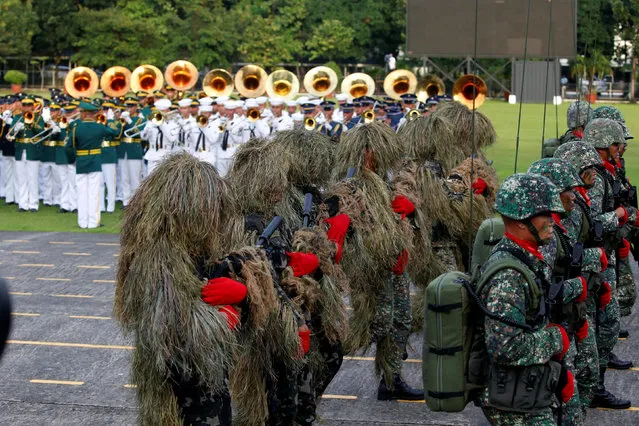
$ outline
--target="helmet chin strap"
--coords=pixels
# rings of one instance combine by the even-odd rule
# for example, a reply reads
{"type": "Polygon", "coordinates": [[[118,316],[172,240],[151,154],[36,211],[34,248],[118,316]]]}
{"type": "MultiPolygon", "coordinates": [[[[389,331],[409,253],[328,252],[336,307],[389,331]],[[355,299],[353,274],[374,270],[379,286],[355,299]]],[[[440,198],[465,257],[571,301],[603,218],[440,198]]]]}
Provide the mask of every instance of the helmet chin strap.
{"type": "Polygon", "coordinates": [[[538,231],[534,226],[530,218],[523,221],[523,222],[531,233],[535,239],[539,247],[540,247],[546,244],[546,242],[540,238],[539,232],[538,231]]]}

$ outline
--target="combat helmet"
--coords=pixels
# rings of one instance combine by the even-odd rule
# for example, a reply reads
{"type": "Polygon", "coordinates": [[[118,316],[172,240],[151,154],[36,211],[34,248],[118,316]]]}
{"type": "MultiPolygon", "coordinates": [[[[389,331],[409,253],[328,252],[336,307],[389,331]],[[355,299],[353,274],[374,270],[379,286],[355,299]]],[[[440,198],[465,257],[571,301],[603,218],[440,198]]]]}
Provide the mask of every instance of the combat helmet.
{"type": "Polygon", "coordinates": [[[615,121],[621,125],[623,130],[625,140],[626,139],[634,139],[633,135],[629,132],[622,114],[616,107],[612,106],[602,106],[595,109],[592,115],[592,119],[600,118],[604,118],[609,119],[615,121]]]}
{"type": "Polygon", "coordinates": [[[603,161],[594,147],[586,143],[580,142],[569,142],[558,147],[554,155],[555,158],[561,159],[571,164],[576,171],[580,172],[587,168],[603,164],[603,161]]]}
{"type": "Polygon", "coordinates": [[[615,121],[604,118],[597,118],[589,122],[584,129],[584,136],[582,141],[589,144],[598,149],[606,149],[615,144],[621,144],[625,143],[623,132],[621,125],[615,121]]]}
{"type": "Polygon", "coordinates": [[[585,127],[591,118],[592,110],[589,103],[584,101],[576,101],[569,106],[567,113],[567,124],[569,129],[575,129],[579,127],[585,127]]]}
{"type": "Polygon", "coordinates": [[[560,193],[556,186],[546,177],[541,175],[529,173],[517,173],[506,178],[501,185],[496,195],[495,208],[501,215],[519,221],[526,221],[537,215],[548,212],[563,213],[564,209],[560,199],[560,193]]]}
{"type": "Polygon", "coordinates": [[[530,166],[528,173],[538,174],[549,178],[561,193],[575,187],[582,186],[583,182],[572,165],[564,160],[557,158],[546,158],[537,161],[530,166]]]}

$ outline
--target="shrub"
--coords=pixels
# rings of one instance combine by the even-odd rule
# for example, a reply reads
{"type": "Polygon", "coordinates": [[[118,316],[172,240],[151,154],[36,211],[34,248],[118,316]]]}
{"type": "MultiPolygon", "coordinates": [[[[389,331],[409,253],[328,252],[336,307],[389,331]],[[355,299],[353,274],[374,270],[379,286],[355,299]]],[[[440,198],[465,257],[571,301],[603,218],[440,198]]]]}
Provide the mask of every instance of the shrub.
{"type": "Polygon", "coordinates": [[[10,70],[5,74],[4,79],[5,81],[11,84],[20,85],[26,83],[28,79],[27,74],[24,73],[16,70],[10,70]]]}

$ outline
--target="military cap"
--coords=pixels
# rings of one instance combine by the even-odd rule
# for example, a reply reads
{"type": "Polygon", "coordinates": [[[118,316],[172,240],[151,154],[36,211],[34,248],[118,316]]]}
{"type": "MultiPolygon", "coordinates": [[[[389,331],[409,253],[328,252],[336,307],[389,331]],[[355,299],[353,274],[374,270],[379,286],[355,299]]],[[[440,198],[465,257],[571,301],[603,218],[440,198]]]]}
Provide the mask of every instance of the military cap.
{"type": "Polygon", "coordinates": [[[173,90],[171,91],[175,90],[171,85],[167,84],[165,84],[164,89],[165,90],[173,90]]]}
{"type": "Polygon", "coordinates": [[[562,192],[569,190],[575,187],[582,186],[583,182],[572,165],[564,160],[557,158],[544,158],[533,163],[528,170],[528,173],[532,173],[542,175],[550,179],[557,188],[562,192]]]}
{"type": "Polygon", "coordinates": [[[139,91],[135,94],[138,99],[142,99],[147,97],[149,94],[147,92],[143,91],[139,91]]]}
{"type": "Polygon", "coordinates": [[[543,213],[563,213],[564,209],[560,197],[560,193],[557,187],[546,177],[538,174],[522,173],[517,173],[506,178],[502,183],[496,195],[495,208],[501,215],[518,221],[522,221],[543,213]]]}
{"type": "Polygon", "coordinates": [[[124,103],[125,106],[139,106],[139,103],[137,99],[132,97],[126,97],[124,103]]]}
{"type": "Polygon", "coordinates": [[[76,105],[69,103],[65,105],[64,104],[63,109],[66,111],[64,112],[68,112],[72,111],[76,109],[76,105]]]}
{"type": "Polygon", "coordinates": [[[24,105],[33,105],[35,102],[36,101],[32,98],[28,97],[24,97],[21,99],[21,103],[24,105]]]}
{"type": "Polygon", "coordinates": [[[305,104],[301,104],[300,107],[304,113],[312,113],[315,109],[315,105],[311,103],[303,103],[305,104]]]}
{"type": "Polygon", "coordinates": [[[451,96],[447,94],[443,94],[445,95],[438,96],[440,102],[446,102],[451,101],[453,100],[451,96]]]}
{"type": "Polygon", "coordinates": [[[0,105],[4,105],[8,103],[9,103],[7,97],[0,97],[0,105]]]}
{"type": "Polygon", "coordinates": [[[417,96],[414,94],[408,93],[404,93],[406,94],[402,94],[400,97],[403,103],[416,103],[417,101],[417,96]]]}
{"type": "Polygon", "coordinates": [[[363,106],[372,105],[376,102],[374,98],[368,96],[364,96],[360,98],[360,104],[363,106]]]}
{"type": "Polygon", "coordinates": [[[197,99],[193,99],[190,105],[192,107],[201,105],[200,104],[198,99],[197,99]]]}
{"type": "Polygon", "coordinates": [[[592,111],[591,107],[589,103],[584,101],[576,101],[569,106],[567,113],[567,124],[569,129],[575,129],[579,127],[585,127],[588,122],[591,118],[592,111]]]}
{"type": "Polygon", "coordinates": [[[80,102],[79,108],[83,109],[85,111],[89,112],[93,112],[98,111],[98,107],[95,105],[91,103],[82,101],[83,102],[80,102]]]}
{"type": "Polygon", "coordinates": [[[612,106],[602,106],[595,109],[592,114],[592,119],[601,118],[606,118],[618,122],[622,127],[624,133],[624,137],[626,140],[635,138],[629,131],[625,123],[625,119],[623,117],[621,113],[616,107],[612,106]]]}
{"type": "Polygon", "coordinates": [[[439,103],[439,97],[437,96],[431,96],[426,100],[426,104],[429,105],[435,105],[439,103]]]}
{"type": "Polygon", "coordinates": [[[56,103],[52,103],[49,105],[49,109],[52,110],[60,110],[61,108],[62,107],[58,104],[56,103]]]}
{"type": "Polygon", "coordinates": [[[116,105],[110,101],[104,101],[101,106],[103,109],[114,108],[116,107],[116,105]]]}
{"type": "Polygon", "coordinates": [[[578,172],[581,172],[587,168],[603,164],[603,161],[594,147],[586,143],[580,142],[570,142],[560,145],[554,153],[554,157],[559,158],[570,163],[578,172]]]}
{"type": "Polygon", "coordinates": [[[165,98],[166,96],[167,95],[163,92],[159,91],[155,91],[155,92],[149,94],[149,97],[160,98],[165,98]]]}
{"type": "Polygon", "coordinates": [[[341,107],[340,107],[343,112],[348,113],[353,112],[354,110],[355,105],[352,103],[344,103],[346,104],[342,104],[341,107]]]}
{"type": "Polygon", "coordinates": [[[586,126],[584,130],[584,135],[582,141],[600,149],[606,149],[615,144],[621,144],[625,142],[622,128],[620,124],[612,120],[603,118],[599,118],[590,121],[586,126]]]}

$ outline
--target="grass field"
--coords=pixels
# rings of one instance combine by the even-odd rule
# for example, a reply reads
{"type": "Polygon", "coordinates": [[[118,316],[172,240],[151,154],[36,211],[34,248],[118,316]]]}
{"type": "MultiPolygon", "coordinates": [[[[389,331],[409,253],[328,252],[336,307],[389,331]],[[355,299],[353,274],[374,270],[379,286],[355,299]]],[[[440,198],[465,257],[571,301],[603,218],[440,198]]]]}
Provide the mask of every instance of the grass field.
{"type": "MultiPolygon", "coordinates": [[[[106,226],[92,230],[81,230],[77,225],[77,214],[57,214],[57,208],[41,206],[39,213],[17,213],[17,206],[7,206],[0,200],[0,230],[42,231],[53,232],[79,232],[118,233],[121,210],[117,207],[116,212],[110,215],[102,215],[102,222],[106,226]]],[[[519,105],[511,105],[503,101],[491,100],[482,105],[480,109],[492,122],[498,135],[497,143],[486,151],[489,158],[493,161],[501,180],[513,173],[514,169],[519,105]]],[[[522,114],[517,172],[525,172],[530,164],[540,158],[544,104],[523,104],[522,114]]],[[[625,155],[628,175],[631,180],[639,181],[639,147],[635,147],[639,142],[639,105],[615,104],[623,114],[630,131],[638,138],[630,141],[628,150],[625,155]]],[[[547,105],[545,138],[552,138],[556,136],[555,106],[547,105]]],[[[569,103],[564,103],[558,107],[559,135],[563,134],[566,129],[566,113],[569,103]]],[[[599,102],[596,106],[606,105],[599,102]]]]}

